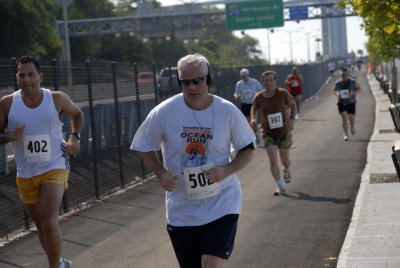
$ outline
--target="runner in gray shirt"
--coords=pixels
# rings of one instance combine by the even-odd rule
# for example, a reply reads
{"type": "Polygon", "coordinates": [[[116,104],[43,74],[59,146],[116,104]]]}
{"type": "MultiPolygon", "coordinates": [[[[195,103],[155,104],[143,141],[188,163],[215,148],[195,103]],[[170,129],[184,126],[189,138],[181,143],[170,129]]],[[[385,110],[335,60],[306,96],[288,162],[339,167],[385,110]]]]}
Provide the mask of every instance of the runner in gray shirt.
{"type": "MultiPolygon", "coordinates": [[[[234,97],[236,99],[241,101],[241,110],[247,119],[250,125],[250,113],[253,101],[253,99],[257,92],[262,91],[263,87],[259,81],[249,76],[250,74],[249,69],[243,68],[240,72],[241,79],[236,83],[234,97]]],[[[255,132],[257,140],[257,144],[259,142],[259,138],[257,134],[257,128],[255,132]]]]}

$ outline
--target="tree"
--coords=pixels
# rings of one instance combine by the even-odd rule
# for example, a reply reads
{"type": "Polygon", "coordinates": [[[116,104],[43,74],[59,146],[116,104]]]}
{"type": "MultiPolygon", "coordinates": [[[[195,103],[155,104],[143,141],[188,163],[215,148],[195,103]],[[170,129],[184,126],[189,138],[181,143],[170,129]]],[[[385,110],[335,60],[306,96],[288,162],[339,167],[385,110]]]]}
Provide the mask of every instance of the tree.
{"type": "Polygon", "coordinates": [[[257,47],[259,43],[258,40],[248,35],[245,35],[240,38],[235,36],[224,28],[219,28],[205,29],[203,34],[204,38],[201,38],[196,47],[198,51],[206,56],[214,65],[219,67],[230,66],[238,66],[260,64],[264,64],[267,62],[260,58],[261,52],[257,47]]]}
{"type": "Polygon", "coordinates": [[[40,57],[56,58],[61,55],[62,47],[62,43],[57,37],[56,30],[54,26],[55,16],[55,4],[54,0],[0,0],[0,31],[2,35],[0,45],[0,57],[9,57],[14,56],[19,57],[26,54],[34,55],[40,57]]]}
{"type": "MultiPolygon", "coordinates": [[[[114,12],[114,5],[108,0],[74,0],[68,8],[68,19],[71,20],[82,19],[115,17],[114,12]]],[[[101,53],[102,47],[102,42],[113,37],[109,36],[79,36],[77,37],[70,37],[70,41],[71,57],[72,61],[83,61],[89,58],[98,58],[101,53]]],[[[59,17],[61,20],[62,14],[60,8],[59,17]]]]}
{"type": "Polygon", "coordinates": [[[161,66],[162,65],[166,66],[167,64],[175,65],[180,58],[189,53],[188,49],[185,45],[182,40],[178,39],[174,36],[172,36],[167,40],[161,37],[159,38],[152,38],[148,41],[152,51],[152,62],[156,63],[161,66]]]}
{"type": "Polygon", "coordinates": [[[366,33],[369,37],[369,41],[367,47],[371,60],[375,60],[382,59],[387,61],[395,57],[400,57],[400,2],[397,0],[370,0],[366,1],[360,0],[341,0],[340,4],[344,7],[347,5],[351,5],[354,11],[360,15],[363,19],[364,24],[362,25],[366,31],[366,33]]]}

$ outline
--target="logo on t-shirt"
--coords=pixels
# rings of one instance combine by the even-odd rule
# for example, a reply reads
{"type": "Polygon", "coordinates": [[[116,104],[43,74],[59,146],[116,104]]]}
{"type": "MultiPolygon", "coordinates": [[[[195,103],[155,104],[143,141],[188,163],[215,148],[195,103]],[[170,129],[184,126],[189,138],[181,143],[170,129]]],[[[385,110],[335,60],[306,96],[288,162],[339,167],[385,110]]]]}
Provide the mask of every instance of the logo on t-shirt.
{"type": "Polygon", "coordinates": [[[182,142],[182,148],[185,148],[182,154],[181,159],[181,165],[184,169],[184,167],[194,167],[201,166],[207,164],[207,153],[206,151],[208,143],[213,139],[212,131],[211,128],[197,127],[184,127],[181,134],[182,142]]]}

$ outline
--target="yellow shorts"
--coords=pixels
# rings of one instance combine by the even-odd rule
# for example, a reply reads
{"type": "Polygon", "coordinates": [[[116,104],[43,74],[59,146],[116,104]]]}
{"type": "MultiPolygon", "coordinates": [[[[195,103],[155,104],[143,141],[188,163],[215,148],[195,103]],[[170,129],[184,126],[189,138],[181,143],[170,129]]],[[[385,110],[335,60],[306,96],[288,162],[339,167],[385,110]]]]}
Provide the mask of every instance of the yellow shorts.
{"type": "Polygon", "coordinates": [[[278,147],[278,148],[289,149],[293,143],[292,136],[291,132],[289,132],[279,139],[275,139],[269,136],[265,136],[264,139],[265,143],[265,147],[267,147],[271,145],[274,145],[278,147]]]}
{"type": "Polygon", "coordinates": [[[66,191],[68,187],[69,170],[65,169],[56,169],[47,172],[40,175],[29,178],[23,178],[17,177],[16,182],[19,192],[22,203],[27,204],[35,204],[39,201],[41,185],[47,183],[52,183],[64,185],[66,191]]]}

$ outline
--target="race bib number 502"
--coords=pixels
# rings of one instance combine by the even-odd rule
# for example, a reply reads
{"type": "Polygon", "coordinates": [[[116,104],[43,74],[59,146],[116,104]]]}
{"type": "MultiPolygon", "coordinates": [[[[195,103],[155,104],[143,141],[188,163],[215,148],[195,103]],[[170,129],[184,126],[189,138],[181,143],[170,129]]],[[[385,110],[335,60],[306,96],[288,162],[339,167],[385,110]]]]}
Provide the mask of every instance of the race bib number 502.
{"type": "Polygon", "coordinates": [[[203,199],[211,197],[220,193],[220,188],[218,183],[212,181],[205,176],[205,171],[211,168],[214,165],[209,164],[205,165],[196,167],[184,168],[184,174],[187,193],[189,199],[196,200],[203,199]]]}

